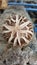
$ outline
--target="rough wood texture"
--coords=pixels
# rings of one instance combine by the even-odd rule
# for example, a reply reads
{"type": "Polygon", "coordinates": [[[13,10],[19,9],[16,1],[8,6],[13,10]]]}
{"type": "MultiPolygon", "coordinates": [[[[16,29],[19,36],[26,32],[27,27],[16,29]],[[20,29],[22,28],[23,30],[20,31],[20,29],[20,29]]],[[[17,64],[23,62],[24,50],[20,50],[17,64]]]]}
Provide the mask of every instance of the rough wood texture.
{"type": "MultiPolygon", "coordinates": [[[[18,9],[16,5],[16,7],[10,9],[10,8],[5,10],[3,14],[1,15],[0,20],[0,38],[1,42],[0,43],[4,45],[5,44],[6,46],[6,43],[2,35],[2,24],[4,24],[4,20],[8,18],[8,16],[14,13],[17,13],[21,15],[25,15],[30,21],[30,18],[26,11],[24,12],[23,8],[25,7],[20,7],[19,5],[18,9]],[[2,39],[1,40],[1,38],[2,38],[2,39]]],[[[1,48],[1,44],[0,47],[1,48]]],[[[0,50],[1,50],[2,49],[0,49],[0,50]]]]}
{"type": "MultiPolygon", "coordinates": [[[[9,9],[11,8],[5,10],[3,14],[0,16],[0,65],[28,65],[26,64],[32,65],[37,65],[37,55],[35,52],[36,51],[37,53],[37,44],[36,40],[35,42],[30,42],[30,46],[29,44],[26,48],[19,49],[21,48],[15,48],[11,47],[10,49],[8,49],[7,53],[5,50],[6,53],[3,52],[3,51],[5,48],[7,43],[4,39],[2,35],[2,24],[3,24],[5,19],[14,12],[15,13],[19,13],[17,14],[25,15],[30,21],[30,19],[26,11],[23,10],[23,7],[17,7],[19,8],[15,7],[17,8],[12,9],[14,8],[9,9]],[[36,44],[34,43],[36,42],[36,44]],[[31,43],[32,43],[32,44],[31,45],[31,43]],[[2,56],[2,57],[1,58],[1,56],[2,56]],[[36,64],[35,64],[35,63],[36,63],[36,64]]],[[[34,36],[33,39],[35,38],[34,36]]]]}

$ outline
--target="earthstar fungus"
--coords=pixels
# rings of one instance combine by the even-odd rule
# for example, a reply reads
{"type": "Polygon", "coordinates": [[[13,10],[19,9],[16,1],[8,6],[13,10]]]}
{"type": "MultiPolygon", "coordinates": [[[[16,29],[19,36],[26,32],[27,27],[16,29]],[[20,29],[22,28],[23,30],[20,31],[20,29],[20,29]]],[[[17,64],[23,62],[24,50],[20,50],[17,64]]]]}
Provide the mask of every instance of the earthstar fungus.
{"type": "Polygon", "coordinates": [[[28,45],[31,40],[33,36],[33,27],[31,21],[29,21],[26,17],[16,14],[12,15],[9,15],[11,16],[4,21],[6,21],[3,25],[3,34],[5,39],[6,37],[6,39],[10,45],[11,42],[13,45],[14,46],[19,45],[20,46],[24,46],[28,45]]]}

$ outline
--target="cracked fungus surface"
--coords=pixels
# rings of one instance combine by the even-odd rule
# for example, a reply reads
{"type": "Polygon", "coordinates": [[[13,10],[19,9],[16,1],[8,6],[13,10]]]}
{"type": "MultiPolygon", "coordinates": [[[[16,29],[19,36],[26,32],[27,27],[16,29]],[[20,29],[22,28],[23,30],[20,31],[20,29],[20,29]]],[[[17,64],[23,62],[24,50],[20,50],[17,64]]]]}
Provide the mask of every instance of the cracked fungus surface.
{"type": "Polygon", "coordinates": [[[26,17],[16,14],[12,15],[11,15],[6,19],[4,24],[3,25],[3,34],[4,38],[8,41],[9,45],[11,42],[13,46],[19,45],[20,46],[24,46],[28,45],[31,40],[33,36],[33,27],[31,21],[29,21],[26,17]]]}

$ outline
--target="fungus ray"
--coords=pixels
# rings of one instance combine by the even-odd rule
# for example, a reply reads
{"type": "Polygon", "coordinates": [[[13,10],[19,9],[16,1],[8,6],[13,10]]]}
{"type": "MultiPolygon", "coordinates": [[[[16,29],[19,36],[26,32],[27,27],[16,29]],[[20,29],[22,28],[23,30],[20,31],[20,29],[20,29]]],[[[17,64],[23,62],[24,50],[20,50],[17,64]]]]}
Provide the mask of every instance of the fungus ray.
{"type": "Polygon", "coordinates": [[[28,41],[25,37],[22,36],[21,38],[23,38],[26,43],[29,43],[29,39],[28,41]]]}
{"type": "Polygon", "coordinates": [[[24,23],[20,25],[21,30],[22,29],[30,23],[30,21],[26,21],[28,22],[24,22],[24,23]]]}

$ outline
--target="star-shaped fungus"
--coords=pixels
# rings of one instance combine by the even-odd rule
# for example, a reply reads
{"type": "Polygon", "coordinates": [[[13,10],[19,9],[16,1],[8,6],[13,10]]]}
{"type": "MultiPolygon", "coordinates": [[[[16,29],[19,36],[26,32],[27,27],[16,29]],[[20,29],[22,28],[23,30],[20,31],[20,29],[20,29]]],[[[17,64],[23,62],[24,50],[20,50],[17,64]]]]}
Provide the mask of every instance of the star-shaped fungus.
{"type": "Polygon", "coordinates": [[[32,39],[33,35],[33,27],[31,21],[29,21],[26,17],[16,14],[17,15],[13,14],[15,15],[11,15],[6,19],[4,24],[3,25],[3,34],[5,39],[6,37],[6,39],[10,45],[11,42],[13,45],[14,46],[18,45],[21,46],[25,46],[29,44],[32,39]]]}

